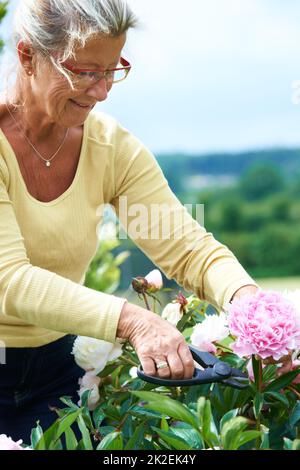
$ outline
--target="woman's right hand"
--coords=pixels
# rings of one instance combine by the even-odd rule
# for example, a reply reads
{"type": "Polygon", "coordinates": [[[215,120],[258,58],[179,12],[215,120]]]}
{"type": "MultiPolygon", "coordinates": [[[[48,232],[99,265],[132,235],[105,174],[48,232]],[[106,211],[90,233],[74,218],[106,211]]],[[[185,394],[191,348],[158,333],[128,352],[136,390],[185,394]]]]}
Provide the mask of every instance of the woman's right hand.
{"type": "Polygon", "coordinates": [[[117,330],[117,337],[120,338],[128,339],[136,351],[145,374],[163,378],[182,379],[187,379],[192,377],[194,372],[194,360],[182,334],[172,325],[158,315],[154,313],[130,303],[126,301],[121,312],[117,330]],[[157,369],[158,363],[166,363],[166,367],[157,369]]]}

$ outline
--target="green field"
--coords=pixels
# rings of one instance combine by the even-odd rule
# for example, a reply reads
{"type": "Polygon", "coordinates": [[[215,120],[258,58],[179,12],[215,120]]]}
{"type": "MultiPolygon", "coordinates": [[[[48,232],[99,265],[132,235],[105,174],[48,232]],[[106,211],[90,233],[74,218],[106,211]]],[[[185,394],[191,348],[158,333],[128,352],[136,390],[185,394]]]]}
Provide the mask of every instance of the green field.
{"type": "Polygon", "coordinates": [[[274,278],[260,279],[256,279],[256,281],[262,289],[271,289],[278,290],[282,291],[286,289],[291,290],[300,289],[300,277],[285,277],[283,278],[274,278]]]}

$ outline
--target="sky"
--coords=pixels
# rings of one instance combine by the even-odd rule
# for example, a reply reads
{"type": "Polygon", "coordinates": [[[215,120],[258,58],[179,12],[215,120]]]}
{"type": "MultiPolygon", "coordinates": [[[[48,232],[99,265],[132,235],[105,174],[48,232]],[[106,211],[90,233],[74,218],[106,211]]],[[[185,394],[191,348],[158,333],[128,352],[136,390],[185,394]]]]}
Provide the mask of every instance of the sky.
{"type": "MultiPolygon", "coordinates": [[[[112,115],[134,134],[154,153],[188,152],[198,154],[225,151],[240,151],[253,149],[300,146],[300,0],[127,0],[140,20],[139,28],[129,33],[123,55],[132,63],[132,69],[126,81],[115,85],[106,102],[98,104],[96,109],[112,115]]],[[[8,39],[11,26],[11,14],[0,27],[2,36],[8,39]]],[[[18,0],[10,0],[12,13],[18,0]]]]}

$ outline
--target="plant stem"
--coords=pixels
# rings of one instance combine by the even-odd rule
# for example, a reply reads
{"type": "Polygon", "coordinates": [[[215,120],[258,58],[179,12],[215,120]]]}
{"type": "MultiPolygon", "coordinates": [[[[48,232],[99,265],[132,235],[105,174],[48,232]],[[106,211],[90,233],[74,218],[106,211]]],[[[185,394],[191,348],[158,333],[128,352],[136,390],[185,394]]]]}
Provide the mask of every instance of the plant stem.
{"type": "MultiPolygon", "coordinates": [[[[263,373],[262,362],[260,358],[258,361],[259,370],[258,371],[258,392],[261,393],[263,384],[263,373]]],[[[257,431],[260,431],[261,423],[261,413],[259,413],[256,420],[256,427],[257,431]]],[[[259,436],[256,440],[256,449],[259,449],[261,444],[261,439],[259,436]]]]}
{"type": "Polygon", "coordinates": [[[300,394],[291,384],[290,386],[286,387],[293,392],[294,393],[295,393],[298,398],[300,398],[300,394]]]}
{"type": "Polygon", "coordinates": [[[147,310],[151,311],[146,295],[143,291],[142,294],[146,307],[147,310]]]}
{"type": "Polygon", "coordinates": [[[228,352],[232,353],[232,350],[229,348],[217,342],[213,343],[218,347],[222,349],[226,350],[226,352],[228,352]]]}
{"type": "Polygon", "coordinates": [[[135,367],[139,366],[138,365],[138,363],[136,363],[130,359],[123,356],[122,360],[131,365],[135,367]]]}
{"type": "Polygon", "coordinates": [[[130,412],[129,412],[125,413],[125,414],[123,418],[119,424],[116,429],[116,432],[120,432],[121,431],[123,426],[124,426],[126,420],[130,414],[130,412]]]}

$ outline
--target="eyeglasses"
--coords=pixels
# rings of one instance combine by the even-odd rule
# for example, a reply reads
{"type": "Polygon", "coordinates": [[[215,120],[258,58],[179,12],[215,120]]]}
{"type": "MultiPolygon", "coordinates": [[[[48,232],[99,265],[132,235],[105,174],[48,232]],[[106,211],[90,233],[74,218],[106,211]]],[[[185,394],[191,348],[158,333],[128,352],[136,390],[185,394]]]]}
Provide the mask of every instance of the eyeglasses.
{"type": "Polygon", "coordinates": [[[79,69],[72,65],[65,62],[61,64],[64,69],[70,73],[72,82],[76,87],[81,88],[87,88],[91,86],[104,78],[108,84],[112,84],[117,83],[125,79],[130,71],[131,67],[130,63],[121,56],[119,64],[122,66],[113,69],[109,69],[102,71],[99,70],[79,69]]]}

